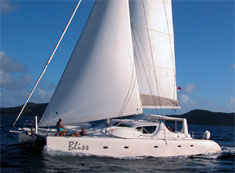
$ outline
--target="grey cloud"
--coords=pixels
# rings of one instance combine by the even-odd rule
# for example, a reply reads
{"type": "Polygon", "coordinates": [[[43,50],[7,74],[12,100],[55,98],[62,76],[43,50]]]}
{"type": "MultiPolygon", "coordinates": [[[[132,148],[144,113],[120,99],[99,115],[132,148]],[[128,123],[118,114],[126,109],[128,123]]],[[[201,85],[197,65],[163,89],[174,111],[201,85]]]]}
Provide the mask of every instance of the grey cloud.
{"type": "Polygon", "coordinates": [[[24,65],[12,59],[6,55],[4,51],[0,51],[0,67],[2,71],[7,72],[20,72],[28,70],[26,69],[28,68],[24,65]]]}
{"type": "Polygon", "coordinates": [[[235,64],[232,64],[228,67],[231,69],[235,69],[235,64]]]}
{"type": "Polygon", "coordinates": [[[24,100],[27,96],[28,90],[28,86],[32,85],[32,76],[27,73],[28,72],[28,68],[24,65],[20,63],[6,55],[4,51],[0,51],[0,88],[1,106],[5,106],[22,104],[24,100]]]}
{"type": "MultiPolygon", "coordinates": [[[[20,63],[6,55],[4,51],[0,51],[0,95],[1,101],[0,99],[1,105],[0,106],[14,106],[18,105],[23,104],[29,95],[34,83],[33,84],[33,79],[31,75],[30,75],[28,71],[28,67],[21,63],[20,63]]],[[[45,80],[41,80],[41,81],[35,92],[30,100],[30,101],[37,102],[48,102],[55,88],[55,86],[53,83],[49,83],[45,80]]]]}
{"type": "Polygon", "coordinates": [[[15,11],[17,7],[18,6],[11,4],[13,3],[5,0],[1,0],[3,1],[0,1],[0,13],[3,14],[15,11]]]}
{"type": "Polygon", "coordinates": [[[1,88],[8,90],[14,90],[18,91],[18,90],[23,88],[27,85],[31,83],[32,79],[32,77],[28,74],[27,73],[27,67],[24,65],[7,56],[4,51],[0,51],[0,84],[1,88]]]}

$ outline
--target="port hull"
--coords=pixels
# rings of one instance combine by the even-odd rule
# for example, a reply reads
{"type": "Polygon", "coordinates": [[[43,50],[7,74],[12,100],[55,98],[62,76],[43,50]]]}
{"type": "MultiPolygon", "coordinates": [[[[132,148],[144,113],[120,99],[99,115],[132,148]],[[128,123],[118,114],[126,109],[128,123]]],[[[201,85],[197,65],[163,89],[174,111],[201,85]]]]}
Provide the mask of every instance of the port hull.
{"type": "Polygon", "coordinates": [[[148,139],[125,139],[109,137],[67,137],[51,136],[47,136],[46,139],[47,150],[60,151],[72,153],[76,153],[88,155],[104,156],[117,157],[134,157],[143,156],[162,157],[183,156],[213,153],[220,151],[221,149],[218,144],[213,141],[209,140],[199,140],[195,139],[179,140],[170,140],[148,139]]]}

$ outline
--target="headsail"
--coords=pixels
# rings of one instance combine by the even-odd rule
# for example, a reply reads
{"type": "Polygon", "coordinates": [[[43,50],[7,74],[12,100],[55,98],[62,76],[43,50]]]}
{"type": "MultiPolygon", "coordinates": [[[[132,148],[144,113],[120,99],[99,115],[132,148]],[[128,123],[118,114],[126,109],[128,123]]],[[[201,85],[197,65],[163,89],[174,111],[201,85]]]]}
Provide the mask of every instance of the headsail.
{"type": "Polygon", "coordinates": [[[132,35],[137,75],[138,83],[142,102],[143,108],[177,108],[178,106],[176,87],[175,55],[174,54],[174,37],[173,30],[172,11],[171,0],[130,0],[130,10],[132,31],[132,35]]]}
{"type": "Polygon", "coordinates": [[[55,125],[59,117],[62,118],[64,124],[70,124],[108,118],[123,116],[142,113],[141,103],[138,88],[135,69],[131,33],[129,5],[129,0],[124,0],[120,1],[114,0],[105,1],[99,0],[95,3],[90,15],[79,40],[68,63],[64,72],[47,108],[39,124],[41,126],[55,125]]]}

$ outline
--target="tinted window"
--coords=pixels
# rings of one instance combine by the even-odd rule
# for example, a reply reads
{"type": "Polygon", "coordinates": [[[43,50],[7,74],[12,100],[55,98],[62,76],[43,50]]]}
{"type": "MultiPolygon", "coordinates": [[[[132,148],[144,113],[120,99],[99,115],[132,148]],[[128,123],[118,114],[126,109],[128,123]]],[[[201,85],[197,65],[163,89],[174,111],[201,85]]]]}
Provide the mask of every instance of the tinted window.
{"type": "Polygon", "coordinates": [[[112,125],[115,126],[116,126],[120,123],[118,122],[116,122],[112,125]]]}
{"type": "Polygon", "coordinates": [[[122,124],[120,124],[116,126],[123,127],[132,127],[130,125],[124,124],[120,123],[122,124]]]}
{"type": "Polygon", "coordinates": [[[145,134],[151,134],[156,130],[156,126],[145,126],[141,127],[137,127],[136,129],[144,133],[145,134]]]}

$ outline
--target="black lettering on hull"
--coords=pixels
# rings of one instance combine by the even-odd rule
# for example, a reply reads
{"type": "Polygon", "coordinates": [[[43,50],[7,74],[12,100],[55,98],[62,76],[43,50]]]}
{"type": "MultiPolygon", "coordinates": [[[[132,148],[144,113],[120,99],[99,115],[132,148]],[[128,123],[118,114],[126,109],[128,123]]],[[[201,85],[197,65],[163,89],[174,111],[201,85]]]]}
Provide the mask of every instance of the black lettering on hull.
{"type": "Polygon", "coordinates": [[[89,145],[83,145],[77,141],[76,142],[74,141],[69,141],[68,144],[68,149],[69,151],[76,150],[82,151],[87,150],[89,150],[89,145]]]}

